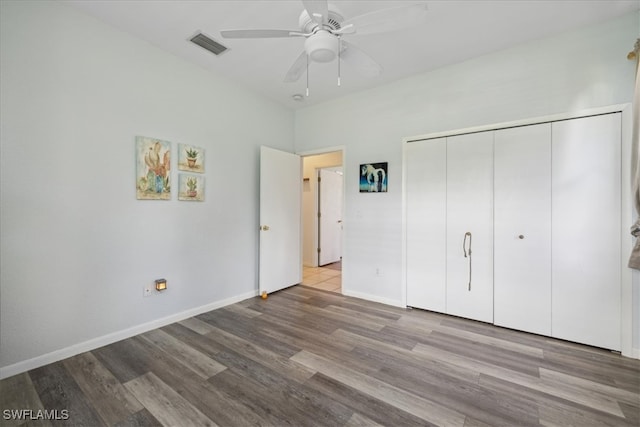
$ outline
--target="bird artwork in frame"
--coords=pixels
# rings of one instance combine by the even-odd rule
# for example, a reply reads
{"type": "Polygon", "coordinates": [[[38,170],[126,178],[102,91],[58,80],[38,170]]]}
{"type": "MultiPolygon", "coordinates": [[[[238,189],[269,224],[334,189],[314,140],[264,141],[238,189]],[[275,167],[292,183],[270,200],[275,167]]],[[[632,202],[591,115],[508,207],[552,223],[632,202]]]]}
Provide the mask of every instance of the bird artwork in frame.
{"type": "Polygon", "coordinates": [[[171,149],[171,142],[158,139],[141,136],[136,136],[136,192],[138,200],[171,200],[171,194],[170,165],[171,149]]]}
{"type": "Polygon", "coordinates": [[[382,162],[380,163],[375,163],[361,164],[359,173],[360,179],[359,187],[360,193],[374,193],[387,192],[388,182],[388,162],[382,162]]]}

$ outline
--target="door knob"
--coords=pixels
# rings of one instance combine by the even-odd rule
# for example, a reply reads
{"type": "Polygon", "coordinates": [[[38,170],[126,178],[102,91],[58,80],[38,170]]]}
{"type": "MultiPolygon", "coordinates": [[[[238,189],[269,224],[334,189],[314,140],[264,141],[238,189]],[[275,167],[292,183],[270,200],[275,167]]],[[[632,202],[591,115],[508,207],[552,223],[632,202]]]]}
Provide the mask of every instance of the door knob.
{"type": "Polygon", "coordinates": [[[268,231],[270,229],[268,225],[264,225],[260,227],[260,230],[264,231],[268,231]]]}
{"type": "Polygon", "coordinates": [[[521,234],[521,235],[518,236],[518,238],[522,240],[523,238],[524,240],[525,236],[521,234]]]}

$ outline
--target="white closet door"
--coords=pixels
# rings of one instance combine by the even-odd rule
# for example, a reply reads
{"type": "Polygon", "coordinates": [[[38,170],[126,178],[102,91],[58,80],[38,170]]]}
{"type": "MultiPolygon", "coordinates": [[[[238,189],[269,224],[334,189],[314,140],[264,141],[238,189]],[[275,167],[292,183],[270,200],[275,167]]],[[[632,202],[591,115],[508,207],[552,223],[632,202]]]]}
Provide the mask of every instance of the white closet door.
{"type": "Polygon", "coordinates": [[[551,123],[495,131],[494,145],[494,210],[494,324],[543,335],[551,335],[551,123]]]}
{"type": "Polygon", "coordinates": [[[446,312],[446,161],[446,138],[411,143],[406,146],[406,192],[407,202],[406,211],[407,302],[409,306],[441,312],[446,312]]]}
{"type": "MultiPolygon", "coordinates": [[[[447,138],[447,243],[446,247],[447,259],[447,290],[446,299],[447,313],[486,322],[493,322],[493,132],[484,132],[447,138]],[[471,233],[471,258],[464,257],[463,245],[466,233],[471,233]]],[[[469,246],[469,238],[467,238],[467,250],[469,246]]]]}
{"type": "Polygon", "coordinates": [[[552,336],[591,345],[617,350],[621,347],[620,327],[621,263],[620,235],[621,225],[621,117],[618,113],[552,123],[552,254],[552,336]]]}

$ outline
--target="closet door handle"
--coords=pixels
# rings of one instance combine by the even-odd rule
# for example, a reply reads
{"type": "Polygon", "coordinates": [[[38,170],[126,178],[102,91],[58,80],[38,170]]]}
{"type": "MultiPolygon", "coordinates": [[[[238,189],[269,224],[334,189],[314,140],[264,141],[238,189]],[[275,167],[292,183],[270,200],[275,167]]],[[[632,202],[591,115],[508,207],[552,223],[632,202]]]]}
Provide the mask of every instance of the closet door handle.
{"type": "Polygon", "coordinates": [[[470,232],[466,232],[464,236],[463,245],[463,249],[464,257],[466,258],[470,256],[471,254],[471,247],[472,233],[470,232]],[[467,252],[467,246],[466,241],[467,243],[467,238],[469,238],[469,248],[467,252]]]}
{"type": "Polygon", "coordinates": [[[517,237],[522,240],[523,238],[524,240],[525,236],[521,234],[517,237]]]}
{"type": "Polygon", "coordinates": [[[464,257],[469,259],[469,275],[468,290],[470,291],[471,289],[472,273],[472,261],[471,257],[472,251],[471,247],[472,243],[472,233],[470,232],[466,232],[464,236],[463,245],[463,249],[464,257]],[[468,247],[468,251],[467,248],[467,237],[469,241],[468,247]]]}

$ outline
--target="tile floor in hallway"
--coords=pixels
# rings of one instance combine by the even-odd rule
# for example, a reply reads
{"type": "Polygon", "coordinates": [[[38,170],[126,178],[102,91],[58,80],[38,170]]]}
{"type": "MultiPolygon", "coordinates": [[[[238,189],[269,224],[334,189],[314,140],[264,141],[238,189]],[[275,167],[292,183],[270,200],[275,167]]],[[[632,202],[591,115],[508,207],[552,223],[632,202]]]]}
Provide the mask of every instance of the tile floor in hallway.
{"type": "Polygon", "coordinates": [[[323,267],[303,267],[303,285],[319,289],[337,293],[342,293],[341,284],[341,263],[337,262],[323,267]]]}

